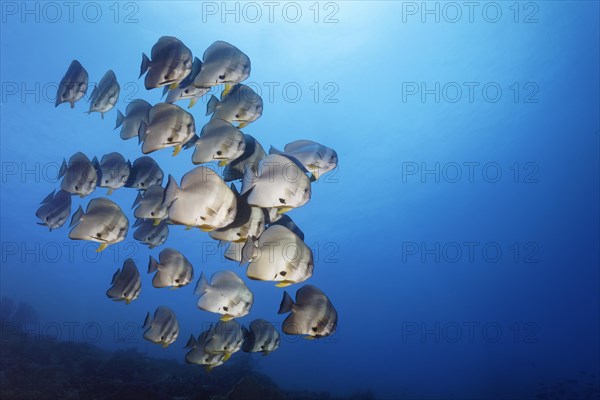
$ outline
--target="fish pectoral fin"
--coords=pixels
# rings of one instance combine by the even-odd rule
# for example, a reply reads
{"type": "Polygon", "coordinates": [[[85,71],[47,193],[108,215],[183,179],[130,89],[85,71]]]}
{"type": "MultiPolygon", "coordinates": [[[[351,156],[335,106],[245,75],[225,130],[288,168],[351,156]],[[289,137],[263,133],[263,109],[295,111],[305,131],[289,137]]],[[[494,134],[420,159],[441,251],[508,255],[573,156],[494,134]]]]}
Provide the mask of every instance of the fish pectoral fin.
{"type": "Polygon", "coordinates": [[[106,243],[101,243],[97,249],[96,248],[96,252],[100,252],[107,248],[108,246],[108,244],[106,243]]]}
{"type": "Polygon", "coordinates": [[[190,230],[194,227],[190,226],[187,226],[186,225],[185,230],[190,230]]]}
{"type": "Polygon", "coordinates": [[[178,88],[179,86],[179,82],[175,82],[170,85],[169,86],[169,90],[173,90],[178,88]]]}
{"type": "Polygon", "coordinates": [[[165,342],[163,342],[161,343],[163,348],[167,348],[169,345],[169,343],[165,342]]]}
{"type": "Polygon", "coordinates": [[[293,209],[293,207],[281,207],[277,209],[277,214],[283,214],[293,209]]]}
{"type": "Polygon", "coordinates": [[[125,299],[125,304],[129,305],[130,304],[132,300],[130,299],[125,299]]]}
{"type": "Polygon", "coordinates": [[[154,219],[153,224],[153,226],[158,226],[160,224],[161,220],[159,219],[154,219]]]}
{"type": "Polygon", "coordinates": [[[219,160],[218,166],[221,167],[222,167],[227,165],[227,161],[223,160],[221,160],[220,162],[219,160]]]}
{"type": "Polygon", "coordinates": [[[207,373],[211,373],[211,372],[213,368],[213,366],[205,366],[204,368],[207,373]]]}
{"type": "Polygon", "coordinates": [[[313,340],[316,338],[313,336],[307,335],[309,336],[304,336],[304,339],[309,340],[313,340]]]}
{"type": "Polygon", "coordinates": [[[113,189],[111,188],[109,188],[106,194],[109,196],[112,195],[113,191],[113,189]]]}
{"type": "Polygon", "coordinates": [[[224,362],[230,359],[232,354],[233,353],[228,353],[230,352],[226,353],[224,357],[223,356],[223,360],[224,362]]]}
{"type": "Polygon", "coordinates": [[[283,281],[275,285],[276,287],[281,288],[287,287],[293,284],[293,282],[286,280],[283,281]]]}
{"type": "Polygon", "coordinates": [[[233,86],[229,84],[225,84],[225,86],[223,92],[221,94],[221,98],[224,98],[231,91],[232,87],[233,86]]]}
{"type": "Polygon", "coordinates": [[[241,123],[236,127],[239,129],[241,129],[245,127],[250,123],[247,122],[243,122],[241,123]]]}
{"type": "Polygon", "coordinates": [[[182,150],[182,146],[179,144],[175,146],[172,156],[174,156],[178,155],[181,150],[182,150]]]}
{"type": "Polygon", "coordinates": [[[189,104],[188,107],[188,108],[192,108],[197,102],[198,98],[197,99],[196,97],[191,99],[189,104]]]}
{"type": "Polygon", "coordinates": [[[230,321],[235,318],[233,316],[229,314],[227,314],[223,315],[220,319],[220,321],[226,322],[230,321]]]}

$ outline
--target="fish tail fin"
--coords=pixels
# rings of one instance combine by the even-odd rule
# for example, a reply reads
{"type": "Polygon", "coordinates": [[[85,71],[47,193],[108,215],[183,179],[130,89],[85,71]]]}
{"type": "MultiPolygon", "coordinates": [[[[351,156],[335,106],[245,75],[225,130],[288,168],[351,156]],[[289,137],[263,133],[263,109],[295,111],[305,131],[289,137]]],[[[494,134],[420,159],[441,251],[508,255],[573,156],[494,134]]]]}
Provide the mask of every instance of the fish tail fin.
{"type": "Polygon", "coordinates": [[[125,117],[121,112],[121,111],[117,109],[117,115],[116,124],[114,129],[116,129],[122,125],[125,118],[125,117]]]}
{"type": "Polygon", "coordinates": [[[183,149],[188,149],[195,146],[196,142],[199,140],[199,136],[196,134],[195,134],[183,145],[183,149]]]}
{"type": "Polygon", "coordinates": [[[283,154],[283,152],[277,149],[273,146],[271,144],[268,155],[276,154],[279,155],[283,154]]]}
{"type": "Polygon", "coordinates": [[[207,108],[206,115],[208,115],[213,114],[216,110],[217,106],[221,103],[220,102],[214,95],[211,95],[211,97],[207,104],[207,108]]]}
{"type": "Polygon", "coordinates": [[[147,123],[144,121],[142,121],[138,130],[138,144],[140,144],[145,140],[147,133],[147,123]]]}
{"type": "Polygon", "coordinates": [[[184,347],[184,349],[188,349],[192,348],[196,346],[197,342],[194,336],[192,334],[184,347]]]}
{"type": "Polygon", "coordinates": [[[165,187],[163,202],[163,204],[169,207],[175,201],[180,190],[179,186],[173,176],[169,175],[168,183],[165,187]]]}
{"type": "Polygon", "coordinates": [[[142,53],[142,60],[140,68],[140,73],[138,79],[147,72],[148,69],[150,64],[150,60],[145,53],[142,53]]]}
{"type": "Polygon", "coordinates": [[[52,200],[55,194],[56,190],[54,190],[42,200],[40,204],[44,204],[47,203],[52,200]]]}
{"type": "Polygon", "coordinates": [[[144,321],[143,328],[147,328],[151,326],[152,320],[150,316],[150,315],[149,311],[146,316],[144,321]]]}
{"type": "Polygon", "coordinates": [[[78,223],[80,220],[84,213],[82,208],[81,205],[80,205],[76,212],[73,214],[69,227],[71,227],[78,223]]]}
{"type": "Polygon", "coordinates": [[[249,237],[247,238],[246,244],[242,247],[240,265],[243,265],[249,262],[250,262],[255,258],[257,254],[258,248],[256,245],[256,243],[253,238],[249,237]]]}
{"type": "Polygon", "coordinates": [[[208,282],[204,273],[205,272],[202,272],[195,289],[194,294],[198,296],[202,296],[207,290],[209,286],[208,282]]]}
{"type": "Polygon", "coordinates": [[[151,256],[149,256],[148,273],[152,273],[158,270],[158,267],[159,265],[156,259],[151,256]]]}
{"type": "Polygon", "coordinates": [[[131,208],[133,209],[134,208],[139,204],[142,198],[142,193],[140,190],[137,195],[131,208]]]}
{"type": "Polygon", "coordinates": [[[63,159],[63,161],[59,170],[58,177],[59,178],[65,175],[68,169],[68,167],[65,159],[63,159]]]}
{"type": "Polygon", "coordinates": [[[245,194],[250,192],[251,189],[253,189],[256,183],[256,179],[258,178],[258,174],[254,171],[250,165],[246,165],[243,173],[242,180],[242,186],[240,192],[241,195],[245,195],[245,194]]]}
{"type": "Polygon", "coordinates": [[[294,304],[293,300],[287,292],[288,291],[284,291],[284,293],[282,301],[279,309],[278,314],[282,314],[291,312],[293,308],[294,304]]]}

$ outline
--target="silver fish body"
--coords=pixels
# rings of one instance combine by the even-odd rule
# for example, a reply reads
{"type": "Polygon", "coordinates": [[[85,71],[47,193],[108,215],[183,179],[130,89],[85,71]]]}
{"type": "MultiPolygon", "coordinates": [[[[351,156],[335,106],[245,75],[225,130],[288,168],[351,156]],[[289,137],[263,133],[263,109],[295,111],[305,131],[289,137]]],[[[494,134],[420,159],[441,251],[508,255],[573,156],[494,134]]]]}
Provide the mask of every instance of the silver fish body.
{"type": "Polygon", "coordinates": [[[193,58],[192,53],[188,47],[183,44],[179,39],[169,36],[164,36],[159,38],[156,44],[152,47],[150,60],[144,53],[142,56],[142,62],[140,68],[140,77],[146,73],[144,82],[147,90],[159,87],[173,85],[177,84],[187,77],[192,69],[193,58]]]}
{"type": "Polygon", "coordinates": [[[166,248],[159,253],[159,261],[150,256],[148,268],[148,273],[156,273],[153,278],[152,282],[154,287],[159,288],[170,287],[175,288],[182,287],[188,284],[192,281],[194,274],[192,264],[183,254],[176,250],[171,248],[166,248]]]}
{"type": "Polygon", "coordinates": [[[126,115],[124,115],[119,111],[117,111],[117,117],[115,129],[121,127],[120,135],[121,139],[126,140],[137,136],[142,122],[148,125],[148,115],[152,105],[142,99],[135,99],[126,107],[126,115]]]}
{"type": "Polygon", "coordinates": [[[122,269],[118,269],[113,276],[111,286],[106,293],[111,300],[118,301],[123,301],[127,304],[138,298],[141,290],[141,281],[139,272],[135,263],[132,259],[128,258],[124,263],[122,269]]]}
{"type": "Polygon", "coordinates": [[[71,157],[68,164],[64,159],[61,166],[58,177],[63,177],[61,184],[61,189],[73,194],[83,197],[87,196],[95,190],[97,182],[97,173],[92,163],[87,156],[80,152],[78,152],[71,157]]]}
{"type": "Polygon", "coordinates": [[[113,71],[109,70],[102,78],[98,84],[93,90],[90,99],[90,107],[88,113],[97,112],[101,113],[102,120],[104,118],[104,114],[113,108],[118,100],[120,92],[120,86],[113,71]]]}
{"type": "Polygon", "coordinates": [[[175,341],[179,334],[179,325],[175,313],[170,308],[163,306],[159,306],[155,312],[153,317],[150,317],[150,313],[147,314],[144,323],[143,328],[146,329],[143,335],[144,339],[157,344],[160,344],[164,347],[166,347],[175,341]]]}
{"type": "Polygon", "coordinates": [[[71,212],[71,194],[63,190],[57,191],[59,192],[54,191],[47,196],[41,203],[41,207],[36,212],[36,216],[41,220],[38,224],[48,227],[50,230],[62,227],[66,222],[71,212]]]}
{"type": "Polygon", "coordinates": [[[328,297],[319,289],[311,285],[305,285],[297,291],[295,303],[286,291],[283,297],[278,314],[286,313],[290,313],[284,322],[282,328],[285,333],[291,335],[305,335],[309,338],[320,338],[329,336],[336,331],[338,320],[338,313],[328,297]]]}
{"type": "Polygon", "coordinates": [[[75,103],[79,100],[86,94],[88,86],[88,74],[84,67],[76,60],[73,60],[64,76],[58,86],[55,104],[55,106],[66,102],[70,103],[70,107],[74,108],[75,103]]]}
{"type": "Polygon", "coordinates": [[[161,185],[164,177],[164,173],[158,164],[150,156],[142,156],[134,161],[131,170],[129,178],[124,186],[140,190],[144,190],[153,185],[161,185]]]}

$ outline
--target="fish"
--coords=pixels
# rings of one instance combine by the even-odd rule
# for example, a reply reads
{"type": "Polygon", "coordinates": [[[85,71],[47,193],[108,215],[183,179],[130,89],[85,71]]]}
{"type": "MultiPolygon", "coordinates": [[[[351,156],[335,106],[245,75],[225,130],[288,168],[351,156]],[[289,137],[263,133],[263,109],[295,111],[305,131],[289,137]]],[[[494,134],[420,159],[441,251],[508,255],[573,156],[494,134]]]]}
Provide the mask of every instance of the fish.
{"type": "Polygon", "coordinates": [[[270,226],[275,225],[280,225],[285,227],[291,231],[302,240],[304,240],[304,234],[303,232],[288,215],[281,215],[280,213],[277,220],[269,224],[270,226]]]}
{"type": "Polygon", "coordinates": [[[68,165],[65,159],[63,161],[59,171],[58,178],[64,177],[61,183],[61,189],[75,195],[79,195],[82,198],[90,194],[95,190],[97,182],[97,174],[93,165],[87,156],[80,152],[76,152],[69,160],[68,165]]]}
{"type": "Polygon", "coordinates": [[[163,95],[167,95],[165,102],[172,103],[184,99],[191,99],[188,108],[192,107],[196,104],[197,100],[210,91],[210,87],[195,87],[193,84],[194,79],[200,71],[202,63],[196,56],[192,65],[192,70],[186,78],[180,82],[178,87],[170,90],[168,86],[164,87],[163,95]]]}
{"type": "Polygon", "coordinates": [[[193,83],[195,87],[209,88],[221,84],[225,84],[230,85],[239,83],[245,80],[249,77],[251,70],[251,63],[249,57],[235,46],[223,41],[216,41],[207,48],[203,55],[203,61],[200,71],[195,77],[193,83]]]}
{"type": "Polygon", "coordinates": [[[184,255],[178,251],[172,248],[166,248],[159,253],[159,262],[151,256],[149,257],[148,274],[156,272],[153,278],[152,283],[154,287],[159,288],[169,287],[176,288],[182,287],[190,283],[193,279],[194,274],[192,265],[184,255]]]}
{"type": "Polygon", "coordinates": [[[269,154],[280,154],[298,162],[304,169],[312,174],[312,180],[316,181],[324,174],[336,168],[338,164],[338,156],[336,151],[328,147],[316,142],[308,140],[297,140],[286,145],[283,152],[278,150],[273,147],[270,148],[269,154]]]}
{"type": "Polygon", "coordinates": [[[80,100],[86,93],[88,88],[88,73],[78,60],[73,60],[58,86],[55,104],[55,108],[60,104],[67,102],[70,103],[70,107],[74,108],[76,102],[80,100]]]}
{"type": "Polygon", "coordinates": [[[323,338],[331,335],[336,331],[338,320],[338,316],[337,312],[329,298],[319,289],[311,285],[305,285],[296,292],[296,302],[294,302],[288,293],[284,292],[283,298],[278,312],[279,314],[290,313],[284,321],[282,329],[284,333],[291,335],[306,335],[305,337],[309,339],[323,338]]]}
{"type": "Polygon", "coordinates": [[[103,156],[100,162],[95,158],[92,161],[97,173],[97,186],[109,188],[108,189],[107,195],[110,195],[115,190],[124,186],[129,178],[132,168],[131,163],[127,160],[118,152],[113,152],[103,156]]]}
{"type": "Polygon", "coordinates": [[[118,269],[112,277],[111,286],[106,293],[107,297],[115,301],[125,301],[126,304],[130,304],[134,300],[138,298],[141,290],[141,281],[138,269],[134,261],[130,258],[127,258],[124,263],[122,269],[118,269]]]}
{"type": "Polygon", "coordinates": [[[241,84],[237,84],[228,91],[223,92],[219,101],[213,94],[207,104],[206,116],[213,114],[211,118],[217,118],[222,119],[231,123],[238,122],[237,128],[241,129],[261,117],[263,109],[263,100],[253,89],[248,86],[241,84]]]}
{"type": "Polygon", "coordinates": [[[168,210],[166,206],[163,202],[165,190],[162,186],[156,184],[154,185],[150,185],[144,192],[140,191],[137,196],[132,207],[137,207],[134,211],[134,217],[141,219],[149,219],[153,220],[155,225],[166,219],[168,216],[168,210]]]}
{"type": "Polygon", "coordinates": [[[119,206],[111,200],[102,197],[93,199],[88,204],[84,214],[81,205],[73,215],[69,226],[73,228],[69,234],[69,239],[80,240],[87,240],[100,243],[97,252],[104,250],[108,245],[120,242],[124,239],[127,233],[129,225],[129,221],[119,206]]]}
{"type": "Polygon", "coordinates": [[[297,166],[297,164],[284,156],[275,154],[271,154],[261,160],[259,164],[256,172],[247,167],[242,182],[242,194],[249,192],[248,199],[248,204],[264,208],[277,208],[279,213],[284,213],[291,209],[300,207],[304,205],[310,200],[311,194],[311,184],[310,180],[303,170],[297,166]]]}
{"type": "Polygon", "coordinates": [[[165,306],[159,306],[155,312],[153,318],[150,317],[150,313],[147,313],[142,329],[146,329],[143,335],[143,338],[153,343],[160,344],[164,347],[167,347],[175,341],[179,334],[179,325],[175,313],[169,308],[165,306]]]}
{"type": "Polygon", "coordinates": [[[90,107],[88,113],[89,114],[93,112],[100,112],[102,120],[104,118],[104,114],[113,108],[118,100],[120,92],[120,86],[114,73],[112,70],[108,70],[97,85],[93,89],[90,99],[90,107]]]}
{"type": "Polygon", "coordinates": [[[175,147],[173,154],[175,156],[179,153],[183,145],[195,135],[195,123],[192,115],[180,107],[176,105],[168,103],[158,103],[151,108],[148,115],[148,123],[142,121],[139,128],[138,137],[140,143],[142,143],[142,153],[147,154],[168,147],[175,147]]]}
{"type": "Polygon", "coordinates": [[[242,251],[242,264],[249,262],[246,274],[250,279],[257,280],[278,282],[277,287],[283,287],[305,281],[313,275],[314,263],[312,250],[294,233],[282,225],[270,225],[261,235],[257,241],[249,238],[242,251]]]}
{"type": "Polygon", "coordinates": [[[186,173],[181,180],[180,186],[171,175],[165,190],[164,204],[168,206],[168,218],[172,223],[191,227],[197,227],[205,231],[209,231],[227,226],[235,220],[237,203],[235,194],[211,168],[200,166],[186,173]]]}
{"type": "Polygon", "coordinates": [[[125,184],[125,187],[134,188],[140,190],[145,190],[153,185],[162,185],[164,173],[158,164],[150,156],[142,156],[134,161],[131,170],[129,178],[125,184]]]}
{"type": "Polygon", "coordinates": [[[43,226],[47,226],[50,231],[62,227],[66,222],[71,212],[71,194],[63,190],[59,190],[57,194],[55,190],[45,197],[40,204],[42,204],[40,208],[36,211],[36,216],[42,221],[37,223],[43,226]]]}
{"type": "Polygon", "coordinates": [[[238,158],[230,162],[225,168],[223,173],[224,179],[227,182],[240,179],[242,178],[247,167],[250,167],[251,170],[255,172],[258,170],[258,165],[260,161],[267,156],[266,153],[261,145],[255,138],[248,134],[244,134],[245,149],[242,155],[238,158]]]}
{"type": "Polygon", "coordinates": [[[133,235],[134,239],[148,245],[150,249],[164,244],[168,237],[169,231],[168,224],[164,221],[159,221],[158,225],[151,220],[145,220],[137,219],[136,223],[133,226],[137,228],[133,235]]]}
{"type": "Polygon", "coordinates": [[[201,164],[213,161],[218,161],[219,166],[225,166],[230,162],[240,157],[245,152],[245,139],[243,133],[228,122],[220,119],[211,119],[202,129],[199,137],[195,142],[195,150],[192,156],[192,160],[193,164],[201,164]]]}
{"type": "Polygon", "coordinates": [[[219,321],[209,329],[204,348],[205,351],[212,354],[223,354],[224,356],[223,361],[227,361],[231,356],[233,354],[241,349],[247,329],[234,320],[230,320],[228,321],[219,321]]]}
{"type": "Polygon", "coordinates": [[[241,279],[233,271],[219,271],[214,274],[209,284],[203,272],[197,283],[195,290],[195,295],[200,297],[197,303],[198,308],[211,312],[221,314],[221,320],[226,321],[247,315],[252,307],[254,298],[253,294],[241,279]]]}
{"type": "Polygon", "coordinates": [[[193,58],[191,50],[178,39],[171,36],[161,36],[151,50],[151,60],[143,52],[139,78],[146,73],[144,82],[147,90],[164,86],[170,86],[175,89],[181,81],[188,76],[192,70],[193,58]]]}
{"type": "Polygon", "coordinates": [[[148,115],[152,105],[142,99],[136,99],[129,103],[126,109],[126,115],[124,115],[117,109],[117,117],[115,129],[121,126],[120,136],[122,140],[127,140],[137,136],[142,122],[148,124],[148,115]]]}
{"type": "Polygon", "coordinates": [[[265,210],[258,207],[253,207],[248,205],[246,195],[240,195],[233,184],[230,186],[236,195],[237,201],[237,206],[236,215],[234,221],[225,227],[211,231],[209,234],[213,239],[225,242],[230,242],[245,243],[248,236],[258,238],[265,228],[266,220],[265,210]]]}
{"type": "Polygon", "coordinates": [[[221,365],[225,362],[224,359],[227,354],[221,353],[210,353],[205,350],[205,346],[210,339],[211,329],[201,332],[197,340],[192,334],[184,348],[191,350],[186,354],[185,359],[186,363],[205,366],[208,373],[213,368],[221,365]]]}
{"type": "Polygon", "coordinates": [[[245,352],[259,352],[266,356],[270,353],[278,349],[280,345],[280,333],[275,329],[271,323],[263,319],[256,319],[250,323],[249,327],[242,346],[242,350],[245,352]]]}

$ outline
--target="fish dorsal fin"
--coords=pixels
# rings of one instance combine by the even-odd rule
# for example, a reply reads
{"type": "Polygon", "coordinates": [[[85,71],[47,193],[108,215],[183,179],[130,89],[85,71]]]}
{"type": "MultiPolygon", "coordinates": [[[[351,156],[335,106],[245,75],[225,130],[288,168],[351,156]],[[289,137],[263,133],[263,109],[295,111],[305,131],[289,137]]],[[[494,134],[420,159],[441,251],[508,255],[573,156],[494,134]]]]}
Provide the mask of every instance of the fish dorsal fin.
{"type": "Polygon", "coordinates": [[[230,285],[232,281],[240,284],[244,284],[243,280],[239,276],[233,272],[228,270],[223,271],[219,271],[214,274],[211,279],[211,286],[230,285]]]}
{"type": "Polygon", "coordinates": [[[117,281],[118,280],[120,275],[121,275],[121,269],[118,269],[113,275],[111,282],[112,285],[114,285],[117,281]]]}
{"type": "Polygon", "coordinates": [[[325,147],[318,143],[310,140],[297,140],[287,144],[284,148],[285,152],[292,152],[297,151],[303,149],[307,147],[312,147],[314,146],[316,148],[321,147],[325,147]]]}

